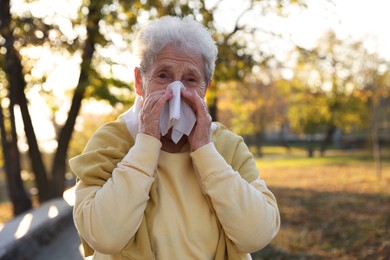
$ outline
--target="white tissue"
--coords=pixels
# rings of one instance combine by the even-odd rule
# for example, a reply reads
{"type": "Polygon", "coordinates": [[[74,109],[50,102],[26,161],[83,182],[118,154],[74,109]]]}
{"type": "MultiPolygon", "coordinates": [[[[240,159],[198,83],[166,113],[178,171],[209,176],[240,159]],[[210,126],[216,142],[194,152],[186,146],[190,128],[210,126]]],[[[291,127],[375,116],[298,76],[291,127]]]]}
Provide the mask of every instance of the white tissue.
{"type": "Polygon", "coordinates": [[[175,81],[167,86],[173,91],[173,97],[168,103],[164,105],[160,117],[160,129],[162,136],[166,135],[169,129],[172,128],[172,133],[171,137],[173,142],[177,143],[181,139],[184,134],[188,136],[196,122],[196,115],[188,104],[181,99],[181,95],[180,90],[186,87],[179,81],[175,81]]]}

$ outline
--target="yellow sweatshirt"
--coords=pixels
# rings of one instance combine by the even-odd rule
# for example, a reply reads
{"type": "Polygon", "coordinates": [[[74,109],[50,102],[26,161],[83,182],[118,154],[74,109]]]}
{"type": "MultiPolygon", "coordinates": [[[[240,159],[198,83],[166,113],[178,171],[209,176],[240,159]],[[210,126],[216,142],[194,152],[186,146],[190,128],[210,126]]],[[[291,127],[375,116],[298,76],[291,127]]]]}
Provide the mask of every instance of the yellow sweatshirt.
{"type": "Polygon", "coordinates": [[[93,255],[95,259],[250,259],[249,253],[259,250],[268,244],[276,234],[280,225],[280,218],[275,198],[260,178],[253,157],[241,138],[219,124],[213,134],[211,143],[191,153],[185,151],[181,153],[173,154],[161,151],[161,141],[147,135],[138,134],[134,142],[123,121],[119,119],[103,126],[93,135],[82,154],[70,160],[70,166],[78,178],[74,211],[74,221],[82,239],[86,255],[93,255]]]}

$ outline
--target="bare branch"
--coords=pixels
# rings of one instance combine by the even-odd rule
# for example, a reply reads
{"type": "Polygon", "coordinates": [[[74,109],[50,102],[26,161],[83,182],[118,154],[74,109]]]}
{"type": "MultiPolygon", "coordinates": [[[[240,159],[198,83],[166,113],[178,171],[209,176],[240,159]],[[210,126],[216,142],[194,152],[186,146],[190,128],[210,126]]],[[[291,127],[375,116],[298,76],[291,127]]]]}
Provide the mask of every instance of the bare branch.
{"type": "Polygon", "coordinates": [[[245,28],[245,26],[239,26],[239,22],[244,15],[253,8],[253,3],[251,0],[250,5],[250,6],[243,11],[237,18],[235,24],[235,26],[232,32],[228,34],[225,38],[225,42],[227,42],[236,32],[241,30],[245,28]]]}
{"type": "Polygon", "coordinates": [[[222,1],[223,0],[218,0],[220,1],[217,1],[213,7],[211,7],[209,11],[211,12],[209,13],[214,13],[218,8],[220,4],[222,1]]]}

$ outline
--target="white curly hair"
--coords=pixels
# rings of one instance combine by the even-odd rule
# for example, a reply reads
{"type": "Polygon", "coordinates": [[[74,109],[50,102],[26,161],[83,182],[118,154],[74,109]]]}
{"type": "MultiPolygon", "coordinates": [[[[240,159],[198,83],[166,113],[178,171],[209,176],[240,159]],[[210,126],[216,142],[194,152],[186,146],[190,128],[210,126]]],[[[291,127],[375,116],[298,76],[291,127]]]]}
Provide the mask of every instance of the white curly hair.
{"type": "Polygon", "coordinates": [[[139,64],[141,73],[144,73],[150,64],[153,63],[160,51],[169,44],[172,44],[181,51],[200,54],[204,58],[206,82],[210,82],[214,73],[216,60],[218,52],[215,42],[212,37],[210,32],[202,25],[189,16],[183,17],[184,18],[173,16],[165,16],[152,21],[146,26],[138,32],[137,36],[134,43],[134,53],[139,60],[139,64]]]}

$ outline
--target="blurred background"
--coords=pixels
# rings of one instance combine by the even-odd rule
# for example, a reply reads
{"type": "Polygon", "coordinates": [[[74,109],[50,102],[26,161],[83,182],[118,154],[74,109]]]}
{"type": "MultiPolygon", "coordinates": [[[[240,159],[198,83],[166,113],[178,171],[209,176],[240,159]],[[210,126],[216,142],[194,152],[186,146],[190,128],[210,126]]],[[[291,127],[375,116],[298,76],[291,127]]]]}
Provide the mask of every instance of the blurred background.
{"type": "Polygon", "coordinates": [[[74,185],[75,177],[68,168],[68,159],[80,153],[95,130],[107,121],[115,119],[132,105],[135,95],[133,84],[133,69],[137,62],[132,55],[132,42],[137,31],[151,19],[165,15],[190,15],[210,29],[218,46],[219,54],[212,87],[208,90],[207,101],[213,119],[219,121],[235,132],[243,136],[256,157],[261,176],[278,199],[282,218],[282,228],[275,240],[257,255],[258,259],[269,258],[306,259],[310,258],[377,259],[390,259],[390,48],[389,17],[390,2],[378,0],[244,0],[240,1],[228,0],[133,1],[113,0],[88,1],[83,0],[0,0],[0,228],[12,218],[53,198],[61,197],[64,191],[74,185]]]}

